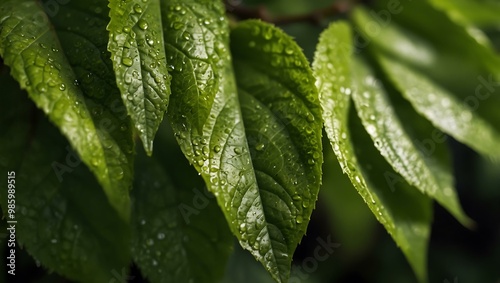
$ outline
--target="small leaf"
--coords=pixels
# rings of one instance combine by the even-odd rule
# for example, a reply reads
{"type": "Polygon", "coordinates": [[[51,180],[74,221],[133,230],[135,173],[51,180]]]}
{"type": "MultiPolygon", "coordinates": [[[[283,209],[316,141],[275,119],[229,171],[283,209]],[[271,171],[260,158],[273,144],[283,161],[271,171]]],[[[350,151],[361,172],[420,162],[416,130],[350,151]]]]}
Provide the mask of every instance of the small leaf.
{"type": "Polygon", "coordinates": [[[124,111],[110,63],[106,49],[107,39],[105,28],[106,23],[100,16],[107,9],[102,1],[79,2],[75,1],[59,6],[59,11],[50,18],[42,9],[38,2],[33,0],[1,1],[0,6],[0,16],[2,28],[0,35],[0,54],[11,69],[12,75],[28,93],[37,106],[43,110],[68,139],[103,187],[110,202],[124,219],[129,219],[130,207],[128,192],[132,181],[132,162],[133,142],[128,118],[124,115],[124,111]]]}
{"type": "MultiPolygon", "coordinates": [[[[255,255],[258,260],[262,262],[278,282],[286,282],[293,253],[305,232],[318,195],[319,187],[321,182],[322,148],[321,134],[322,130],[321,114],[318,97],[309,63],[296,43],[282,31],[268,24],[254,20],[239,23],[231,34],[231,50],[234,56],[234,66],[242,112],[253,168],[247,169],[255,171],[264,218],[268,223],[271,240],[270,249],[264,257],[261,247],[260,254],[255,255]],[[277,266],[278,272],[268,266],[277,266]]],[[[252,241],[252,233],[258,236],[259,230],[248,228],[247,233],[252,241]]]]}
{"type": "MultiPolygon", "coordinates": [[[[153,282],[194,282],[207,283],[218,282],[224,274],[225,264],[233,247],[233,239],[223,215],[217,205],[214,196],[207,192],[203,185],[203,181],[189,165],[180,152],[169,150],[168,159],[168,165],[164,166],[155,160],[144,156],[140,156],[136,165],[137,176],[133,193],[133,199],[134,207],[132,221],[134,228],[132,249],[134,258],[142,273],[153,282]]],[[[167,145],[171,149],[176,147],[175,142],[167,145]]]]}
{"type": "Polygon", "coordinates": [[[464,214],[459,204],[452,182],[451,173],[431,166],[432,155],[426,159],[418,150],[414,143],[406,132],[393,109],[383,87],[368,66],[360,60],[354,60],[353,71],[353,82],[355,89],[352,96],[355,103],[358,115],[377,148],[394,170],[403,176],[408,183],[416,187],[423,193],[435,199],[446,208],[464,225],[470,226],[471,222],[464,214]]]}
{"type": "MultiPolygon", "coordinates": [[[[25,100],[25,94],[11,92],[5,94],[4,101],[16,102],[16,109],[32,109],[32,119],[25,120],[27,112],[19,112],[11,116],[12,120],[26,123],[21,129],[30,128],[29,135],[24,131],[16,131],[10,126],[11,122],[1,121],[1,129],[9,129],[10,136],[0,136],[0,144],[7,144],[6,139],[21,141],[18,147],[9,149],[13,152],[9,155],[3,155],[7,160],[0,163],[1,172],[15,171],[16,214],[13,220],[17,220],[16,229],[17,248],[23,247],[38,261],[44,266],[70,279],[85,282],[107,283],[114,279],[114,272],[120,274],[128,270],[129,256],[129,231],[127,226],[109,204],[107,199],[95,179],[83,164],[76,154],[58,132],[34,107],[31,102],[25,100]],[[66,175],[61,183],[59,170],[70,170],[71,174],[66,175]]],[[[6,216],[7,214],[7,197],[3,189],[0,197],[1,205],[6,216]]],[[[0,112],[4,113],[13,105],[1,103],[0,112]]],[[[3,87],[5,82],[3,74],[0,80],[3,87]]]]}
{"type": "Polygon", "coordinates": [[[342,168],[377,219],[385,228],[405,254],[420,281],[426,281],[426,270],[425,259],[430,228],[431,212],[430,201],[424,196],[414,190],[395,172],[390,167],[374,148],[369,146],[371,142],[367,134],[363,131],[361,123],[350,108],[351,80],[350,72],[352,39],[350,27],[344,22],[333,23],[321,36],[313,63],[313,67],[320,93],[320,98],[327,135],[342,168]],[[387,175],[396,177],[395,191],[389,190],[387,175]]]}
{"type": "Polygon", "coordinates": [[[413,106],[419,113],[428,119],[439,129],[471,147],[482,154],[496,159],[500,158],[500,151],[498,151],[500,144],[500,134],[497,132],[471,109],[459,101],[448,92],[417,72],[394,60],[381,55],[378,57],[384,70],[402,94],[413,106]]]}
{"type": "Polygon", "coordinates": [[[152,155],[153,140],[167,108],[170,91],[170,78],[168,74],[163,35],[160,0],[143,1],[139,0],[128,1],[110,0],[110,21],[106,29],[110,30],[108,49],[111,53],[118,87],[120,89],[123,101],[148,154],[152,155]]]}

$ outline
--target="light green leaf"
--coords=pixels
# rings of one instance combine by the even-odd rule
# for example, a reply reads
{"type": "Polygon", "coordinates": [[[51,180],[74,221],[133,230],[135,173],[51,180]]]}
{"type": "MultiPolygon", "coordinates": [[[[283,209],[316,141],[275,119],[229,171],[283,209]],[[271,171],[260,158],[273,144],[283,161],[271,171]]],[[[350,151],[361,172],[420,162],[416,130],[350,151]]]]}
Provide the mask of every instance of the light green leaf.
{"type": "MultiPolygon", "coordinates": [[[[317,198],[321,181],[322,151],[321,133],[322,129],[321,114],[317,91],[314,85],[314,77],[307,61],[301,50],[293,40],[283,32],[268,24],[258,21],[247,21],[239,24],[231,33],[231,50],[234,57],[234,66],[244,123],[254,171],[256,175],[264,216],[270,227],[272,255],[275,259],[264,258],[263,264],[267,267],[270,262],[276,262],[279,273],[271,272],[278,281],[286,281],[293,252],[304,234],[317,198]]],[[[252,240],[260,231],[247,229],[248,237],[252,240]]]]}
{"type": "Polygon", "coordinates": [[[133,255],[142,273],[153,282],[194,282],[207,283],[218,282],[224,274],[225,266],[233,245],[233,239],[224,217],[216,203],[214,196],[206,191],[203,181],[196,172],[187,162],[172,138],[172,142],[168,143],[163,138],[157,141],[166,147],[162,164],[153,159],[140,156],[136,165],[137,175],[133,192],[134,209],[132,214],[133,232],[133,255]]]}
{"type": "Polygon", "coordinates": [[[381,55],[378,58],[384,70],[402,94],[412,104],[416,111],[431,121],[437,128],[450,135],[484,155],[496,159],[500,158],[500,153],[498,149],[500,145],[500,134],[493,129],[489,124],[480,117],[470,108],[464,103],[459,101],[448,92],[431,81],[424,76],[397,61],[381,55]]]}
{"type": "Polygon", "coordinates": [[[353,84],[355,88],[352,96],[355,103],[358,115],[377,148],[394,170],[404,177],[407,182],[417,188],[423,193],[435,199],[446,208],[464,225],[470,226],[471,222],[463,213],[453,186],[451,172],[446,171],[439,168],[431,167],[433,156],[426,157],[419,152],[416,146],[401,124],[382,85],[376,78],[372,70],[361,60],[354,60],[353,71],[353,84]]]}
{"type": "Polygon", "coordinates": [[[408,259],[420,281],[426,281],[426,253],[430,227],[431,213],[431,207],[428,199],[413,189],[395,172],[390,167],[380,155],[377,150],[369,146],[372,142],[353,112],[350,108],[351,80],[350,72],[352,36],[349,26],[342,21],[331,25],[320,37],[313,65],[322,105],[326,131],[336,155],[342,168],[379,222],[383,224],[408,259]],[[386,179],[387,175],[395,176],[402,179],[391,189],[386,179]]]}
{"type": "Polygon", "coordinates": [[[212,105],[216,96],[225,80],[224,75],[225,63],[229,61],[226,40],[228,33],[224,7],[220,1],[204,0],[200,1],[188,0],[167,1],[162,7],[162,15],[168,66],[169,71],[173,78],[172,85],[172,93],[177,97],[175,105],[169,106],[171,110],[183,114],[188,122],[201,134],[204,126],[211,119],[209,115],[212,110],[212,105]]]}
{"type": "Polygon", "coordinates": [[[460,23],[468,25],[474,25],[482,28],[486,28],[490,27],[494,28],[500,26],[500,2],[493,0],[485,0],[481,1],[471,0],[429,0],[433,5],[447,13],[451,18],[460,23]]]}
{"type": "MultiPolygon", "coordinates": [[[[95,179],[79,159],[77,155],[58,132],[23,94],[14,91],[5,93],[1,98],[14,104],[0,104],[1,113],[10,112],[13,120],[1,122],[2,129],[8,129],[9,136],[0,136],[0,145],[8,144],[7,139],[21,141],[17,147],[10,147],[11,155],[2,155],[6,160],[0,164],[1,172],[15,171],[16,214],[13,220],[17,220],[16,227],[17,248],[23,247],[38,261],[44,266],[70,279],[85,282],[107,283],[114,278],[115,273],[121,274],[127,271],[130,258],[128,250],[130,237],[128,227],[109,204],[104,194],[95,179]],[[72,171],[61,182],[57,169],[64,166],[72,171]],[[29,128],[28,136],[24,131],[14,131],[10,125],[14,120],[23,129],[29,128]],[[6,108],[22,110],[30,109],[31,115],[23,111],[10,111],[6,108]]],[[[2,190],[0,196],[1,206],[7,216],[7,191],[2,190]]],[[[0,79],[3,87],[12,83],[5,81],[5,74],[0,79]]]]}
{"type": "Polygon", "coordinates": [[[126,116],[115,81],[106,47],[108,37],[105,28],[106,7],[102,1],[72,1],[64,5],[59,5],[57,14],[50,10],[44,12],[38,2],[33,0],[3,1],[0,5],[0,16],[2,28],[0,34],[0,54],[11,69],[12,75],[28,93],[37,106],[43,110],[66,137],[95,175],[102,186],[110,202],[124,219],[129,219],[130,207],[128,192],[132,179],[132,161],[133,143],[129,120],[126,116]]]}
{"type": "Polygon", "coordinates": [[[441,87],[447,90],[460,101],[468,104],[473,107],[476,114],[484,119],[500,133],[500,112],[496,110],[500,104],[500,96],[494,94],[500,83],[500,56],[462,26],[451,20],[447,14],[438,10],[426,1],[412,1],[405,3],[403,13],[391,15],[391,21],[387,22],[377,22],[373,13],[369,13],[363,9],[357,9],[353,11],[353,18],[364,39],[357,38],[357,42],[366,42],[369,50],[397,59],[402,63],[429,78],[441,87]],[[378,23],[378,29],[371,27],[373,23],[378,23]]]}
{"type": "Polygon", "coordinates": [[[106,28],[110,31],[108,49],[111,53],[118,87],[120,89],[123,101],[148,154],[152,155],[153,140],[167,108],[170,91],[170,78],[168,74],[164,42],[160,0],[153,0],[149,1],[135,0],[126,2],[119,0],[110,0],[109,3],[111,20],[106,28]]]}

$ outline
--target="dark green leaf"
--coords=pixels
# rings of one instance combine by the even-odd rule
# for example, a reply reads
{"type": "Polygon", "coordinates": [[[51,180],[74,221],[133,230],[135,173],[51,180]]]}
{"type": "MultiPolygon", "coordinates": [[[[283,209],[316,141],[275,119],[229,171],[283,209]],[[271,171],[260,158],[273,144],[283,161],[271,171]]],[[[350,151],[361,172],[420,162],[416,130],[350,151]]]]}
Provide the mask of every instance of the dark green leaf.
{"type": "MultiPolygon", "coordinates": [[[[117,274],[126,273],[129,260],[129,229],[109,204],[97,182],[65,140],[58,132],[24,96],[15,90],[4,94],[3,100],[13,104],[1,104],[0,112],[11,112],[10,118],[18,124],[11,124],[11,121],[1,121],[1,129],[8,129],[9,136],[0,136],[0,142],[3,146],[9,140],[19,141],[18,147],[9,147],[10,155],[1,155],[6,159],[0,165],[1,172],[15,171],[15,183],[16,218],[11,220],[17,220],[16,229],[17,243],[28,251],[32,256],[46,267],[74,280],[85,282],[108,283],[117,274]],[[32,119],[25,119],[27,113],[22,109],[31,109],[32,119]],[[66,173],[61,183],[61,172],[66,173]],[[20,130],[26,128],[30,129],[27,136],[26,131],[20,130]]],[[[3,210],[6,216],[7,208],[7,199],[3,189],[0,197],[3,210]]],[[[4,75],[0,80],[3,87],[13,83],[6,81],[4,75]]]]}
{"type": "Polygon", "coordinates": [[[140,0],[126,1],[116,0],[110,0],[110,16],[111,20],[107,28],[110,31],[108,49],[112,54],[113,66],[116,74],[117,84],[121,92],[123,101],[144,145],[146,152],[151,156],[153,145],[153,140],[167,107],[170,93],[170,78],[168,74],[163,35],[163,28],[161,14],[161,0],[144,1],[140,0]]]}
{"type": "Polygon", "coordinates": [[[417,147],[406,132],[396,114],[382,86],[368,66],[360,60],[355,60],[353,67],[353,84],[356,88],[353,92],[353,97],[359,117],[378,150],[396,172],[402,175],[408,183],[416,187],[423,193],[435,199],[446,208],[461,222],[465,225],[470,225],[470,220],[465,215],[461,209],[453,186],[451,172],[432,167],[432,156],[426,157],[418,151],[417,147]]]}
{"type": "Polygon", "coordinates": [[[135,227],[133,237],[133,255],[142,273],[153,282],[204,282],[208,283],[217,282],[221,279],[225,269],[225,264],[233,247],[233,238],[228,228],[224,217],[216,203],[214,196],[206,191],[203,181],[196,172],[187,162],[180,152],[172,150],[176,148],[175,141],[169,144],[163,139],[158,141],[169,149],[163,165],[152,159],[141,156],[136,164],[137,176],[133,193],[134,207],[132,221],[135,227]]]}
{"type": "MultiPolygon", "coordinates": [[[[271,247],[268,253],[272,255],[271,260],[266,256],[263,265],[278,265],[279,274],[272,272],[276,280],[287,281],[291,258],[296,247],[305,233],[310,216],[315,205],[321,180],[322,150],[321,137],[322,123],[318,96],[313,77],[308,62],[295,42],[281,31],[270,25],[259,21],[247,21],[239,24],[231,33],[231,50],[234,56],[234,66],[242,112],[253,168],[256,175],[264,217],[268,224],[271,237],[271,247]]],[[[259,238],[260,229],[248,229],[247,231],[250,242],[255,237],[259,238]]],[[[246,189],[241,188],[242,195],[246,189]]],[[[248,171],[253,169],[247,165],[248,171]]]]}
{"type": "Polygon", "coordinates": [[[12,75],[28,93],[37,106],[42,109],[67,138],[100,182],[110,202],[124,219],[129,219],[130,207],[128,192],[132,179],[132,162],[133,142],[128,119],[123,108],[106,48],[108,36],[105,29],[107,8],[103,1],[72,1],[64,5],[57,5],[57,12],[53,12],[54,7],[46,5],[47,13],[43,10],[37,1],[31,0],[3,1],[0,5],[1,30],[0,37],[0,54],[12,69],[12,75]]]}
{"type": "Polygon", "coordinates": [[[379,222],[383,224],[408,259],[420,281],[426,281],[426,270],[425,259],[430,228],[431,212],[430,201],[424,196],[410,187],[398,174],[394,172],[381,156],[376,149],[368,145],[372,143],[368,135],[364,131],[360,122],[350,108],[351,80],[350,72],[351,52],[350,47],[352,43],[351,30],[347,24],[341,22],[333,24],[321,35],[315,56],[313,67],[317,80],[323,110],[326,132],[342,168],[379,222]]]}

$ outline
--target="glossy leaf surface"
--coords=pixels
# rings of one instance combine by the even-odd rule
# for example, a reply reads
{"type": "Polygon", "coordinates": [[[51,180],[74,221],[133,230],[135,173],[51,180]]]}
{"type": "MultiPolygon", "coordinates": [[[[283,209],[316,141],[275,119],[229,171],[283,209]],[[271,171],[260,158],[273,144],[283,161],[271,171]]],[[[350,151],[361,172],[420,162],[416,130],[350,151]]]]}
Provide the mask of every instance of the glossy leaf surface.
{"type": "Polygon", "coordinates": [[[68,139],[103,187],[110,202],[125,220],[129,218],[130,206],[128,193],[132,179],[132,157],[133,145],[129,119],[124,115],[123,106],[114,82],[114,77],[106,49],[107,39],[105,28],[106,22],[105,15],[106,7],[102,1],[79,2],[73,1],[63,6],[58,6],[58,13],[45,12],[36,1],[27,0],[23,1],[3,1],[0,5],[0,10],[2,29],[0,35],[0,54],[10,68],[13,76],[28,93],[37,106],[43,110],[68,139]]]}
{"type": "Polygon", "coordinates": [[[163,25],[161,15],[161,0],[146,1],[138,0],[129,1],[111,0],[109,5],[111,20],[106,29],[110,30],[108,48],[112,55],[113,65],[116,76],[117,84],[120,90],[123,101],[148,154],[152,155],[153,140],[167,108],[170,91],[170,77],[168,73],[163,34],[163,25]]]}

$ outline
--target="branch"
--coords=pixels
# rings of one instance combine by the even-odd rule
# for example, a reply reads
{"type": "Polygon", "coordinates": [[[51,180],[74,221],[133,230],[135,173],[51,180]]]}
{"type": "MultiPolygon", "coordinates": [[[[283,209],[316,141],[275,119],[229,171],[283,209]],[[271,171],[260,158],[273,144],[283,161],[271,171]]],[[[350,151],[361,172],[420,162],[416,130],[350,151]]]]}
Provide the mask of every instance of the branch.
{"type": "Polygon", "coordinates": [[[305,22],[315,25],[321,25],[324,19],[334,15],[346,14],[352,9],[354,1],[342,1],[336,2],[328,6],[303,14],[284,16],[273,16],[263,4],[255,8],[246,7],[242,6],[240,0],[225,0],[226,11],[241,20],[256,18],[277,25],[283,25],[292,23],[305,22]]]}

